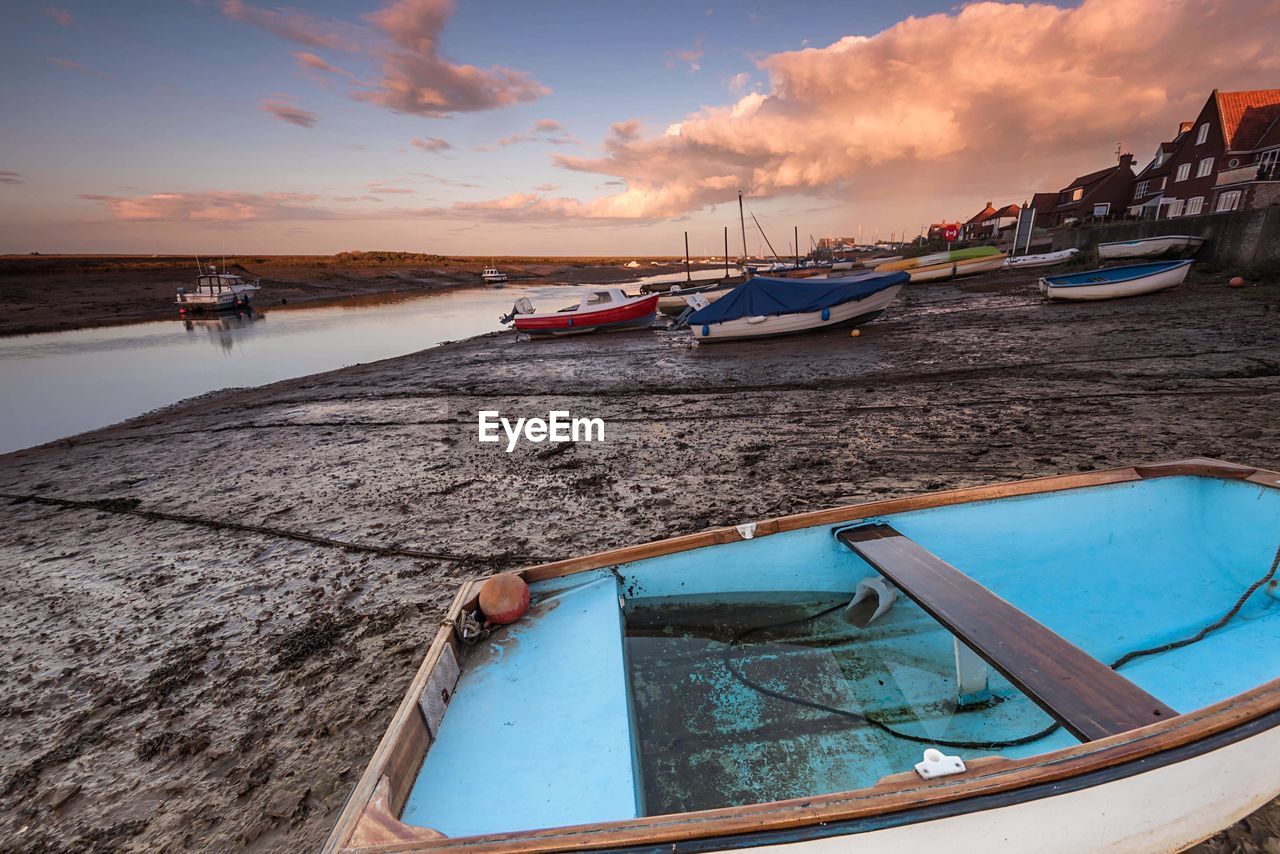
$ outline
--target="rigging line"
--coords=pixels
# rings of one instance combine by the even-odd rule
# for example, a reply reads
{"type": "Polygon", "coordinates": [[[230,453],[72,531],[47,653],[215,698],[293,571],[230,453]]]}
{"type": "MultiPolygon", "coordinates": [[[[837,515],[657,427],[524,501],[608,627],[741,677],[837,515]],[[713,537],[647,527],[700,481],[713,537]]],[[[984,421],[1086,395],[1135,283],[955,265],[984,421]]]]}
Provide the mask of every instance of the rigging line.
{"type": "Polygon", "coordinates": [[[0,493],[0,498],[8,498],[15,504],[29,502],[53,507],[94,510],[138,517],[153,521],[165,521],[217,529],[259,534],[322,546],[381,555],[470,563],[506,564],[551,562],[559,559],[510,554],[478,555],[413,549],[345,541],[304,532],[144,509],[137,506],[132,499],[101,499],[94,501],[86,501],[35,495],[0,493]]]}

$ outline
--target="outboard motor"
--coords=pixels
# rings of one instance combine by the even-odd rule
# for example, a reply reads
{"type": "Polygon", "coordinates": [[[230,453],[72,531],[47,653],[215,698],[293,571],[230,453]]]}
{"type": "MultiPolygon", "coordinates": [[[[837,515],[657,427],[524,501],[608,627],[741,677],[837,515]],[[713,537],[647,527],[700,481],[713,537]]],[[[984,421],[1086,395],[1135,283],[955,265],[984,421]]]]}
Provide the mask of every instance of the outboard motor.
{"type": "Polygon", "coordinates": [[[515,301],[512,311],[508,314],[500,317],[500,322],[504,324],[512,323],[517,315],[533,314],[535,311],[531,301],[526,297],[521,297],[515,301]]]}

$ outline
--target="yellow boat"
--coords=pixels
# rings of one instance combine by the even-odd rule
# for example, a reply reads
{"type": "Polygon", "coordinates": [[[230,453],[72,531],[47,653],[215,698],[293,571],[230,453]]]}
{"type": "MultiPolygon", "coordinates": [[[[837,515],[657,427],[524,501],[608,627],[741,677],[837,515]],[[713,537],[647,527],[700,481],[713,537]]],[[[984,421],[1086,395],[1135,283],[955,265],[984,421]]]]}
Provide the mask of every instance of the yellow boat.
{"type": "Polygon", "coordinates": [[[998,253],[954,261],[949,261],[906,270],[912,283],[944,280],[957,277],[1001,269],[1006,258],[1003,254],[998,253]]]}
{"type": "Polygon", "coordinates": [[[936,253],[884,263],[876,266],[875,270],[879,272],[908,271],[943,264],[999,255],[999,250],[993,247],[985,246],[936,253]]]}

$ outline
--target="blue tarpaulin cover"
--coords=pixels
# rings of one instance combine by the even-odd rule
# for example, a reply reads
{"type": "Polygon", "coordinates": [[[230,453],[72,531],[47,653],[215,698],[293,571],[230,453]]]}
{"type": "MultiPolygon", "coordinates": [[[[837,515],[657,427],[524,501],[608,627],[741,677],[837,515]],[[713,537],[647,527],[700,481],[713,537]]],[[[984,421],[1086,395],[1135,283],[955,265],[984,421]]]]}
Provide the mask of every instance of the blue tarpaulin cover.
{"type": "Polygon", "coordinates": [[[884,273],[871,272],[840,278],[805,280],[758,277],[751,279],[705,308],[694,313],[687,319],[690,325],[725,322],[737,318],[814,312],[864,298],[879,291],[909,281],[909,273],[899,271],[884,273]]]}

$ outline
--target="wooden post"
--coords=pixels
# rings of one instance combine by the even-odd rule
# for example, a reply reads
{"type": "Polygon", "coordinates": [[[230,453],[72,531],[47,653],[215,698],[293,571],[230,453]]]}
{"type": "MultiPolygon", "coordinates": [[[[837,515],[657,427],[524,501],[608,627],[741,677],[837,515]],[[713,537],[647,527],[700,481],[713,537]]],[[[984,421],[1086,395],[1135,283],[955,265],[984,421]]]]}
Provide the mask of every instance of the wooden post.
{"type": "Polygon", "coordinates": [[[798,239],[798,226],[794,226],[794,231],[795,266],[798,268],[800,264],[800,257],[798,239]]]}
{"type": "Polygon", "coordinates": [[[686,280],[691,282],[688,240],[688,234],[686,230],[684,233],[685,249],[686,280]]]}
{"type": "Polygon", "coordinates": [[[729,277],[728,243],[728,229],[726,225],[724,228],[724,256],[725,278],[729,277]]]}

